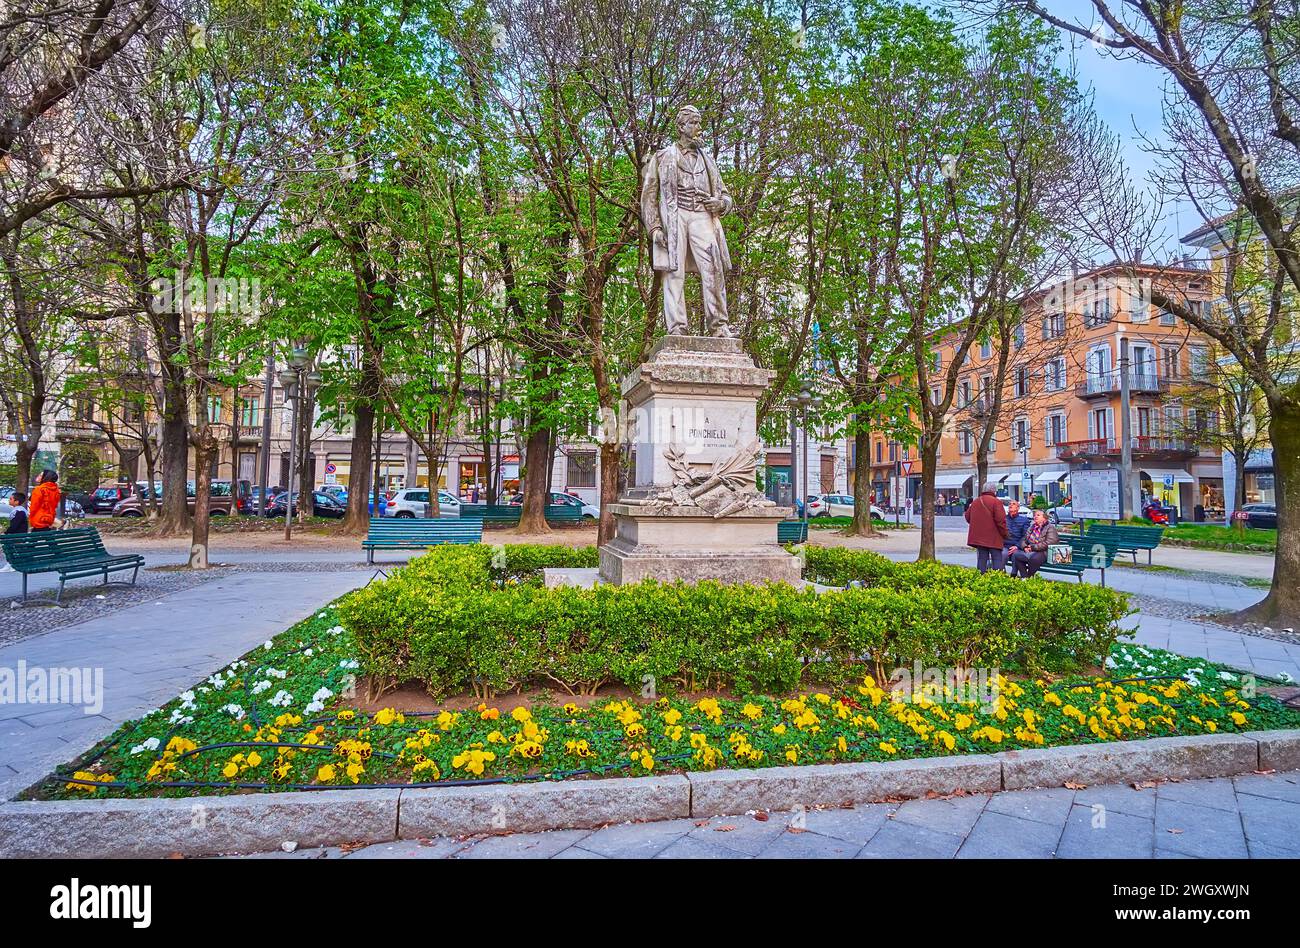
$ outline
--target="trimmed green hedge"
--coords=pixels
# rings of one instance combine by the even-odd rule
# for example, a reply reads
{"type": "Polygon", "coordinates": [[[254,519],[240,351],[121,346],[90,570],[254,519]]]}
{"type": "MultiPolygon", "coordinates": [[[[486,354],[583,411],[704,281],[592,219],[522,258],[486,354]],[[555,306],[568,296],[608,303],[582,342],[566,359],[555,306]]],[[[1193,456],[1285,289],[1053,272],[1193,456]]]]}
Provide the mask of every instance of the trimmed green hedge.
{"type": "Polygon", "coordinates": [[[556,685],[577,694],[617,681],[638,691],[652,677],[658,690],[728,688],[741,693],[783,693],[814,683],[837,685],[920,660],[924,666],[1066,671],[1101,663],[1118,636],[1116,621],[1128,611],[1124,595],[1090,585],[1027,581],[940,564],[895,563],[873,553],[835,548],[805,548],[807,578],[838,586],[857,579],[866,587],[819,593],[786,585],[726,586],[716,583],[544,588],[535,580],[543,567],[596,565],[596,550],[546,546],[480,546],[444,546],[417,558],[387,579],[354,593],[339,605],[342,622],[355,636],[364,671],[386,685],[419,681],[434,695],[470,691],[485,696],[528,685],[556,685]]]}

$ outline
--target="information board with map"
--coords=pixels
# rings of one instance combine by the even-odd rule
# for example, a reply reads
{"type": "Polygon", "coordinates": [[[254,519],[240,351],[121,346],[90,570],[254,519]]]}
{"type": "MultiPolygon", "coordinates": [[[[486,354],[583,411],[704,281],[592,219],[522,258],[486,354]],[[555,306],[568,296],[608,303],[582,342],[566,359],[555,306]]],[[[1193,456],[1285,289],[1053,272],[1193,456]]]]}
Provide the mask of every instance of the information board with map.
{"type": "Polygon", "coordinates": [[[1077,519],[1089,518],[1096,519],[1118,519],[1120,515],[1120,496],[1119,471],[1111,469],[1072,471],[1070,477],[1073,516],[1077,519]]]}

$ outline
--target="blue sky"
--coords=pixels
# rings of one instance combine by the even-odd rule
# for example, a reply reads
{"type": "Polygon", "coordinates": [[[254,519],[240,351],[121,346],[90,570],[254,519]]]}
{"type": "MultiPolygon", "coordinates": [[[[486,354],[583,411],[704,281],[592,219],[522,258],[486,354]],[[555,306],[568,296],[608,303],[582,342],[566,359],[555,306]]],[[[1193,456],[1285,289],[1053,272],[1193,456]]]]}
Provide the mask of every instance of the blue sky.
{"type": "MultiPolygon", "coordinates": [[[[1156,164],[1155,158],[1145,150],[1144,138],[1159,143],[1166,141],[1162,125],[1162,106],[1167,80],[1162,70],[1138,60],[1116,58],[1085,39],[1062,33],[1063,65],[1075,74],[1082,88],[1092,91],[1096,111],[1120,139],[1133,179],[1139,186],[1146,187],[1148,176],[1156,164]]],[[[1178,238],[1201,224],[1201,219],[1188,203],[1166,200],[1164,227],[1168,237],[1167,251],[1181,253],[1188,249],[1178,243],[1178,238]]],[[[1101,22],[1089,0],[1041,0],[1044,6],[1058,17],[1090,27],[1101,22]]],[[[1113,0],[1112,9],[1121,6],[1121,0],[1113,0]]]]}

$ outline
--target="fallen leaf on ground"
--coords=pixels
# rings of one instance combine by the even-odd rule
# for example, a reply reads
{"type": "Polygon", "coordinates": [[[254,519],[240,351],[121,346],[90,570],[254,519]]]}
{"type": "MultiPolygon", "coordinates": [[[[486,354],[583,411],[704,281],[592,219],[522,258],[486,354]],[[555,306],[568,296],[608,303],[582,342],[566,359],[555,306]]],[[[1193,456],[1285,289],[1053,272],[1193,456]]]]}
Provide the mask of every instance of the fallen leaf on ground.
{"type": "Polygon", "coordinates": [[[715,827],[714,831],[719,832],[727,832],[734,831],[737,827],[733,824],[726,824],[715,827]]]}

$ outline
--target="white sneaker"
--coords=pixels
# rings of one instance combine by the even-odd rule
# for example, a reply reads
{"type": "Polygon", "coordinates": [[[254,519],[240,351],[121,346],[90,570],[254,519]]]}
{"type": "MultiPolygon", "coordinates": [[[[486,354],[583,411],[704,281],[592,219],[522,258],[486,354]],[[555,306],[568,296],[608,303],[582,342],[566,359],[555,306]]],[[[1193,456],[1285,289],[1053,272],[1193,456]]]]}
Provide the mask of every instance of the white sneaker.
{"type": "Polygon", "coordinates": [[[6,563],[3,567],[0,567],[0,573],[15,572],[14,568],[10,565],[6,563]]]}

